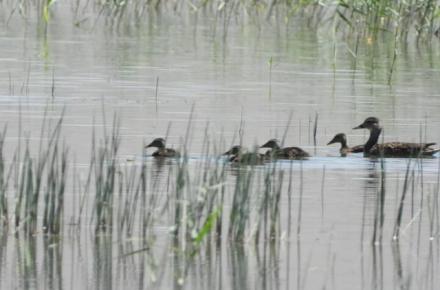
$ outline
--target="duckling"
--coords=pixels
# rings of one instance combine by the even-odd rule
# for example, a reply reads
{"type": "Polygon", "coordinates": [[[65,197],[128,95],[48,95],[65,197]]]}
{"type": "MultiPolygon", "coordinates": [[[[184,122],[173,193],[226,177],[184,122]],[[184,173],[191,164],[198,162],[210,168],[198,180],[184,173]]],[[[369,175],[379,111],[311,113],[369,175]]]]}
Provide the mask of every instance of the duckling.
{"type": "Polygon", "coordinates": [[[236,163],[251,165],[252,164],[262,164],[265,160],[265,155],[255,152],[246,152],[246,151],[243,147],[239,145],[234,145],[236,146],[231,147],[231,149],[224,153],[222,154],[230,156],[228,160],[231,162],[236,163]]]}
{"type": "Polygon", "coordinates": [[[229,156],[229,161],[233,161],[234,158],[242,153],[243,149],[242,146],[238,145],[233,145],[229,150],[222,154],[223,155],[229,156]]]}
{"type": "Polygon", "coordinates": [[[289,147],[281,148],[277,139],[271,139],[264,144],[265,145],[260,146],[260,148],[268,148],[272,149],[266,152],[266,156],[270,158],[271,159],[275,158],[278,159],[303,159],[307,157],[310,157],[309,153],[298,147],[289,147]]]}
{"type": "Polygon", "coordinates": [[[410,157],[431,156],[440,151],[440,149],[430,148],[437,143],[419,143],[397,142],[388,142],[380,144],[376,144],[383,128],[379,124],[379,119],[375,117],[368,117],[362,124],[352,129],[367,129],[371,132],[369,138],[364,146],[364,156],[374,156],[397,157],[410,157]]]}
{"type": "Polygon", "coordinates": [[[180,156],[179,152],[174,149],[170,148],[166,148],[165,143],[165,139],[161,138],[157,138],[153,140],[149,145],[145,146],[145,148],[155,147],[159,149],[153,153],[152,156],[155,157],[178,157],[180,156]]]}
{"type": "Polygon", "coordinates": [[[330,145],[335,143],[339,143],[341,144],[340,151],[341,156],[345,158],[348,153],[356,153],[363,152],[364,146],[362,145],[358,145],[350,148],[347,144],[347,139],[345,134],[343,133],[339,133],[334,136],[334,138],[326,145],[330,145]]]}

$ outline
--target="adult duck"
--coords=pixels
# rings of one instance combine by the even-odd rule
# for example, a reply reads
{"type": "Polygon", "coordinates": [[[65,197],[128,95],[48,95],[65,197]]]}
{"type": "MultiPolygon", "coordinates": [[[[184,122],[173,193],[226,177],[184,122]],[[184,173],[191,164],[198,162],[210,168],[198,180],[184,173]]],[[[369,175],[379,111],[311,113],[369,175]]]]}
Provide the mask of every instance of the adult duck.
{"type": "Polygon", "coordinates": [[[246,152],[246,151],[243,147],[239,145],[234,145],[236,146],[231,147],[231,149],[224,153],[222,154],[229,156],[228,160],[233,163],[246,164],[250,165],[255,164],[262,164],[265,160],[266,159],[265,155],[255,152],[246,152]]]}
{"type": "Polygon", "coordinates": [[[359,153],[364,151],[364,145],[358,145],[353,147],[349,147],[347,144],[347,138],[345,134],[343,133],[337,133],[333,138],[327,145],[330,145],[336,143],[340,143],[341,145],[340,150],[339,150],[342,157],[346,157],[348,153],[359,153]]]}
{"type": "Polygon", "coordinates": [[[380,135],[383,130],[379,124],[379,119],[375,117],[368,117],[362,124],[352,129],[367,129],[371,132],[369,138],[364,146],[364,156],[402,157],[410,157],[431,156],[436,153],[440,151],[440,149],[430,148],[437,143],[419,143],[397,142],[388,142],[380,144],[377,144],[380,135]]]}
{"type": "Polygon", "coordinates": [[[180,156],[179,152],[174,149],[170,148],[166,148],[165,141],[165,139],[161,138],[155,138],[150,144],[145,147],[146,148],[154,147],[158,149],[158,150],[153,153],[152,156],[155,157],[178,157],[180,156]]]}
{"type": "Polygon", "coordinates": [[[271,139],[264,144],[259,148],[270,148],[270,149],[267,153],[266,151],[266,156],[270,157],[272,159],[303,159],[311,156],[308,153],[302,149],[298,147],[287,147],[281,148],[277,139],[271,139]]]}

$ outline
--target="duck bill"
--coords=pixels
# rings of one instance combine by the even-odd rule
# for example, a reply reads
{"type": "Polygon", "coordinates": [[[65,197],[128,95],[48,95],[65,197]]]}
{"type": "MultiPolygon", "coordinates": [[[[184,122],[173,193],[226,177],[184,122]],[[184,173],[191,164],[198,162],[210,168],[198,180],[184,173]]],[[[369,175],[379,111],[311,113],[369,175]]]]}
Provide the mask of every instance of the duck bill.
{"type": "Polygon", "coordinates": [[[359,126],[352,128],[355,129],[364,129],[365,128],[364,124],[360,124],[359,126]]]}
{"type": "Polygon", "coordinates": [[[264,143],[266,144],[261,145],[259,148],[269,148],[268,143],[264,143]]]}
{"type": "Polygon", "coordinates": [[[147,148],[153,147],[153,143],[151,143],[147,145],[144,147],[147,148]]]}
{"type": "Polygon", "coordinates": [[[333,138],[331,141],[326,144],[329,145],[336,143],[336,142],[333,138]]]}
{"type": "Polygon", "coordinates": [[[227,151],[221,155],[224,155],[222,156],[227,155],[231,155],[231,150],[229,150],[227,151]]]}

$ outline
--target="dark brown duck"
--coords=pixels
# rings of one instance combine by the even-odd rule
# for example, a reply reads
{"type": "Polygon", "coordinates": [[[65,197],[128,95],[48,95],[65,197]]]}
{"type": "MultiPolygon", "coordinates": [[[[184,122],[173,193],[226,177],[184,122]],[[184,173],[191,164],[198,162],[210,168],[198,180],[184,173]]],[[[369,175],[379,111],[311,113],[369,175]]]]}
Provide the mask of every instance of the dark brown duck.
{"type": "Polygon", "coordinates": [[[272,150],[269,150],[266,154],[267,157],[271,159],[303,159],[311,156],[308,153],[302,149],[298,147],[287,147],[281,148],[277,139],[272,139],[268,141],[263,145],[259,147],[262,148],[269,148],[272,150]]]}
{"type": "Polygon", "coordinates": [[[161,138],[155,138],[150,144],[145,147],[146,148],[154,147],[158,149],[158,150],[153,153],[152,156],[155,157],[178,157],[180,156],[179,152],[174,149],[170,148],[166,148],[165,141],[165,139],[161,138]]]}
{"type": "Polygon", "coordinates": [[[250,165],[255,164],[262,164],[266,159],[265,155],[257,153],[258,152],[246,152],[246,151],[243,147],[239,145],[235,145],[229,150],[223,154],[229,156],[228,160],[233,163],[246,164],[250,165]]]}
{"type": "Polygon", "coordinates": [[[362,124],[352,129],[367,129],[371,132],[368,140],[364,146],[364,156],[402,157],[410,157],[431,156],[440,151],[440,149],[430,147],[436,144],[432,142],[430,143],[419,143],[397,142],[388,142],[380,144],[377,144],[380,135],[383,130],[379,124],[379,119],[375,117],[368,117],[362,124]]]}

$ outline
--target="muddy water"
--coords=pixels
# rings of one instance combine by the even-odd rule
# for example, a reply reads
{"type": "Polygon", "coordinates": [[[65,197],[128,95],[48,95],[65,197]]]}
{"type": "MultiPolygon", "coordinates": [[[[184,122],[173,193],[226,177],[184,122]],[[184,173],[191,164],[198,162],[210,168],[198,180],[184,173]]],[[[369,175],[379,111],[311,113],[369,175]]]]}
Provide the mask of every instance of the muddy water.
{"type": "MultiPolygon", "coordinates": [[[[386,190],[384,244],[371,246],[376,200],[382,176],[380,162],[364,158],[360,154],[339,158],[337,146],[324,146],[336,133],[345,132],[351,145],[364,143],[368,134],[350,129],[369,116],[380,117],[387,140],[440,142],[440,53],[438,41],[429,47],[401,46],[391,84],[387,84],[394,43],[383,39],[376,43],[362,42],[356,59],[347,49],[347,43],[333,40],[327,31],[267,24],[260,26],[230,24],[226,40],[211,17],[202,17],[197,21],[183,16],[163,15],[140,27],[110,29],[100,21],[93,25],[94,15],[80,27],[73,27],[69,7],[58,4],[45,36],[36,27],[36,20],[31,18],[27,25],[17,16],[0,28],[0,123],[8,126],[7,149],[13,150],[22,136],[38,142],[45,109],[54,120],[65,110],[63,137],[75,156],[80,171],[89,161],[93,127],[101,135],[103,126],[110,127],[115,112],[121,119],[121,160],[138,160],[152,151],[142,152],[142,144],[166,135],[170,146],[181,148],[190,118],[189,153],[189,168],[194,171],[199,167],[205,135],[220,144],[217,153],[236,142],[252,147],[274,137],[281,138],[287,129],[285,144],[299,145],[314,155],[308,161],[281,162],[278,167],[292,175],[294,189],[289,210],[289,198],[284,192],[281,198],[282,239],[275,247],[231,244],[224,242],[222,247],[205,251],[190,262],[178,255],[169,254],[172,243],[166,234],[171,224],[166,219],[158,222],[159,242],[151,253],[123,256],[139,249],[127,243],[121,244],[111,238],[92,239],[86,232],[78,236],[68,230],[61,243],[48,242],[41,234],[29,239],[16,239],[11,235],[4,236],[1,249],[0,288],[51,289],[127,289],[132,288],[243,289],[435,289],[439,286],[438,219],[434,206],[438,191],[438,157],[411,164],[416,169],[415,185],[405,209],[403,238],[400,243],[391,243],[393,226],[408,162],[402,158],[385,160],[386,190]],[[313,140],[315,117],[317,122],[316,147],[313,140]]],[[[167,167],[176,166],[170,161],[157,168],[159,182],[166,184],[167,167]]],[[[73,211],[68,204],[78,199],[74,191],[66,196],[66,226],[73,211]]],[[[157,166],[152,158],[146,158],[150,167],[157,166]]],[[[229,179],[234,180],[234,168],[229,179]]]]}

